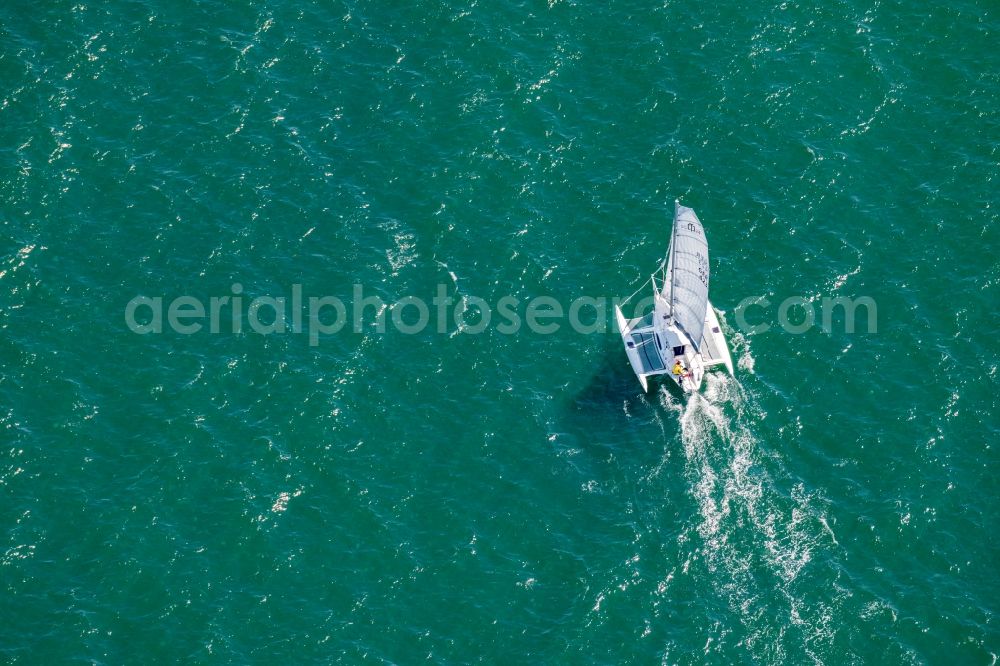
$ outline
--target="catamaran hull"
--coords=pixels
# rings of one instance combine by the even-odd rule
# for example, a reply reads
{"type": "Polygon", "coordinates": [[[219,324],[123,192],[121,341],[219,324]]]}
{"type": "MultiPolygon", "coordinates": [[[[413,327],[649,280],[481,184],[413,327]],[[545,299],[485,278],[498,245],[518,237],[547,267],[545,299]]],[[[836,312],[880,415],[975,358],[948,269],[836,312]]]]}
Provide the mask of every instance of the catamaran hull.
{"type": "Polygon", "coordinates": [[[644,391],[648,393],[651,378],[661,375],[668,375],[667,384],[674,385],[687,394],[700,389],[704,372],[719,367],[724,367],[730,375],[734,374],[731,356],[715,310],[709,302],[702,341],[697,353],[685,338],[680,340],[687,349],[687,353],[682,357],[685,367],[692,370],[691,376],[675,377],[669,372],[676,358],[672,352],[672,345],[662,346],[649,316],[630,320],[626,318],[619,307],[615,307],[616,322],[631,366],[644,391]]]}
{"type": "Polygon", "coordinates": [[[657,270],[662,272],[661,285],[657,285],[656,272],[649,279],[655,293],[652,311],[633,319],[626,319],[616,304],[616,320],[631,365],[644,390],[649,388],[648,378],[666,373],[685,392],[699,391],[706,369],[721,365],[733,374],[732,360],[716,314],[708,298],[710,276],[709,251],[703,227],[694,210],[675,201],[674,218],[667,255],[657,270]]]}
{"type": "Polygon", "coordinates": [[[644,371],[643,358],[639,356],[640,352],[631,339],[629,324],[621,311],[619,306],[615,305],[615,310],[617,326],[622,338],[630,364],[640,383],[644,391],[648,393],[649,387],[648,377],[652,374],[644,371]]]}
{"type": "Polygon", "coordinates": [[[730,375],[734,377],[734,367],[729,349],[717,315],[714,308],[709,301],[706,317],[706,324],[703,338],[701,355],[706,369],[718,366],[724,367],[730,375]]]}

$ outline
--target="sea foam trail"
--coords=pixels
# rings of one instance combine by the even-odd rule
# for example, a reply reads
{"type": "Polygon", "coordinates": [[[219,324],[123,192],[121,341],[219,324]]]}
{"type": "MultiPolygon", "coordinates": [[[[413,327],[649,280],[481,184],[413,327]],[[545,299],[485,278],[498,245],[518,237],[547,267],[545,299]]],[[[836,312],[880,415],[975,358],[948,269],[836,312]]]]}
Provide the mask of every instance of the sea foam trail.
{"type": "Polygon", "coordinates": [[[717,373],[707,374],[704,394],[692,395],[684,406],[666,392],[660,393],[664,408],[679,413],[684,459],[684,474],[699,511],[680,537],[689,549],[700,542],[697,558],[703,563],[698,573],[709,576],[716,592],[729,604],[742,625],[740,643],[753,654],[764,659],[825,661],[833,638],[830,600],[812,599],[811,585],[822,585],[828,590],[835,580],[801,580],[814,557],[822,550],[835,544],[822,511],[822,500],[799,484],[791,486],[791,492],[781,491],[770,474],[783,476],[782,458],[761,451],[754,426],[766,417],[751,395],[736,379],[717,373]]]}

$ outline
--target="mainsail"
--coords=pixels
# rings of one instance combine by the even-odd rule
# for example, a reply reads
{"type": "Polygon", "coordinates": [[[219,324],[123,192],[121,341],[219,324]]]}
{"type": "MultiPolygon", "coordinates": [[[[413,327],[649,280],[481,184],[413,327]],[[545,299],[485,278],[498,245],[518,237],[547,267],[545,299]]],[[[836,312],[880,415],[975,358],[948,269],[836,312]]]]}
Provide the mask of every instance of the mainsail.
{"type": "Polygon", "coordinates": [[[687,334],[696,350],[700,350],[708,303],[709,269],[708,247],[702,225],[693,209],[681,206],[678,201],[675,205],[675,215],[665,283],[662,292],[664,298],[669,299],[672,321],[687,334]]]}

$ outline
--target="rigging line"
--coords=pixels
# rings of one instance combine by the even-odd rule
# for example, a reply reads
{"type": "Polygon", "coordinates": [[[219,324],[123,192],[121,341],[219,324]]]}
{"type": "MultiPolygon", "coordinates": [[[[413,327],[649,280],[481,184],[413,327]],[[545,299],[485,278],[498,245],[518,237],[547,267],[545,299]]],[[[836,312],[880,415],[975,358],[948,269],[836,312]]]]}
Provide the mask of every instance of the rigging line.
{"type": "Polygon", "coordinates": [[[657,268],[650,276],[638,289],[620,303],[624,304],[627,303],[644,288],[648,284],[652,281],[655,274],[657,269],[658,270],[662,267],[665,262],[665,259],[661,260],[657,268]]]}
{"type": "Polygon", "coordinates": [[[644,288],[653,278],[652,274],[636,291],[621,302],[623,305],[628,302],[644,288]]]}

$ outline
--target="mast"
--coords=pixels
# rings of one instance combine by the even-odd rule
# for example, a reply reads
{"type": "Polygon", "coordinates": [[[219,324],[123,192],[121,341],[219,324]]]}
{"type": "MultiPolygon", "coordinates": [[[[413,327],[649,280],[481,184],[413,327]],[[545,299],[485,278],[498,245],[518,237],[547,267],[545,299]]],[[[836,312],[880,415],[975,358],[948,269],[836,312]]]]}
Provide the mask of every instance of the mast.
{"type": "Polygon", "coordinates": [[[675,200],[675,214],[672,227],[671,240],[670,244],[671,254],[669,263],[670,267],[671,296],[670,301],[670,311],[671,321],[674,317],[674,304],[676,296],[676,292],[674,280],[675,264],[676,244],[675,239],[677,224],[677,218],[679,206],[679,200],[675,200]]]}

